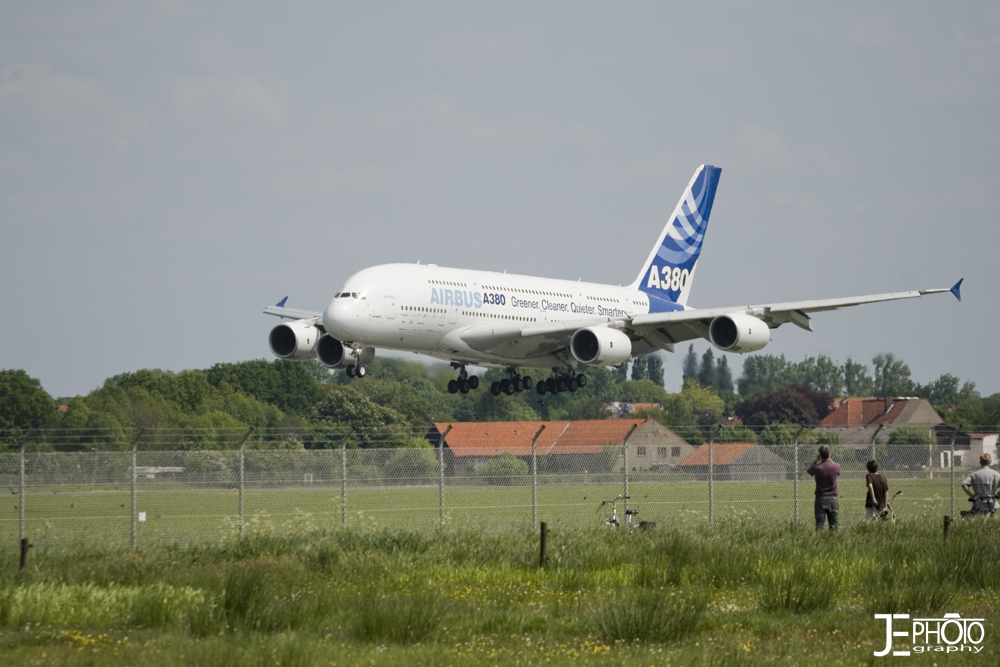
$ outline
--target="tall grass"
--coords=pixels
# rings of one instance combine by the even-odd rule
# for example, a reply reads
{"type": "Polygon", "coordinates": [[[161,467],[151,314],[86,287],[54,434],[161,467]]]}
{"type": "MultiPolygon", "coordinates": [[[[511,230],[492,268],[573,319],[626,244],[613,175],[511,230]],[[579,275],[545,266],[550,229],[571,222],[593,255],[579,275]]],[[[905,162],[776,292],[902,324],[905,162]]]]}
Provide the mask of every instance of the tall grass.
{"type": "Polygon", "coordinates": [[[616,594],[607,600],[594,612],[593,621],[596,632],[601,638],[610,643],[621,642],[649,642],[664,643],[677,641],[693,633],[704,613],[709,596],[704,591],[688,590],[665,590],[657,591],[641,590],[643,591],[616,594]]]}
{"type": "Polygon", "coordinates": [[[420,590],[406,595],[393,595],[385,596],[367,595],[358,600],[355,606],[356,615],[352,623],[352,631],[355,638],[365,642],[411,644],[427,640],[438,630],[445,616],[445,606],[440,599],[429,592],[420,590]]]}
{"type": "Polygon", "coordinates": [[[86,646],[95,664],[170,664],[311,664],[370,662],[375,656],[397,655],[397,663],[539,663],[554,655],[597,664],[650,664],[669,652],[676,664],[724,664],[784,659],[784,653],[766,648],[796,641],[821,656],[848,650],[834,640],[833,629],[857,642],[872,634],[872,613],[934,614],[952,611],[993,617],[1000,609],[992,568],[1000,522],[958,523],[945,543],[937,526],[866,524],[829,535],[782,525],[760,525],[735,521],[716,529],[661,527],[651,532],[578,531],[549,533],[549,567],[538,568],[536,535],[499,536],[467,530],[423,532],[319,529],[296,533],[257,531],[245,539],[195,547],[168,546],[137,552],[89,550],[32,553],[32,570],[17,574],[15,557],[0,555],[0,665],[32,662],[42,648],[66,664],[86,664],[68,649],[86,646]]]}

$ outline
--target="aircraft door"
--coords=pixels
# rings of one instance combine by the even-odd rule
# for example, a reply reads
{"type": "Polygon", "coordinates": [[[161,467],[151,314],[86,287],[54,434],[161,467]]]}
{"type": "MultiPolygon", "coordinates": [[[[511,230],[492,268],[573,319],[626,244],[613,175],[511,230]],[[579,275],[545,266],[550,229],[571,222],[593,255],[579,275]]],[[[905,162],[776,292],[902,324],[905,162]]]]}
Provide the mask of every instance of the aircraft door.
{"type": "Polygon", "coordinates": [[[390,320],[394,319],[395,315],[394,298],[393,296],[385,296],[386,318],[390,320]]]}
{"type": "Polygon", "coordinates": [[[457,323],[457,319],[458,309],[457,307],[452,307],[448,310],[450,310],[450,318],[449,322],[453,325],[457,323]]]}

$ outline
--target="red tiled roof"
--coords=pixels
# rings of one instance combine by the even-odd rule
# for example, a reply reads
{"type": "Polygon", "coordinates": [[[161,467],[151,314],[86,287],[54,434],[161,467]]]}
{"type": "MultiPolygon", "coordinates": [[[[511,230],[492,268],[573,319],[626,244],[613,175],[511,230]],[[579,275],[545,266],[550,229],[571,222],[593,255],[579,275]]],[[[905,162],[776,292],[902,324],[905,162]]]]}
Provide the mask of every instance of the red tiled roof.
{"type": "MultiPolygon", "coordinates": [[[[713,443],[713,465],[728,465],[754,447],[756,443],[742,442],[713,443]]],[[[708,443],[702,445],[679,462],[677,466],[705,466],[709,465],[708,448],[708,443]]]]}
{"type": "Polygon", "coordinates": [[[862,426],[894,423],[908,403],[908,399],[896,398],[849,398],[843,400],[837,408],[821,421],[821,425],[826,427],[841,426],[862,426]]]}
{"type": "Polygon", "coordinates": [[[493,456],[508,452],[517,456],[530,456],[532,440],[540,427],[545,426],[537,442],[537,454],[602,454],[605,443],[620,444],[632,425],[640,426],[647,420],[587,420],[583,421],[525,422],[490,422],[434,423],[437,433],[443,433],[452,425],[446,439],[447,446],[455,456],[493,456]]]}

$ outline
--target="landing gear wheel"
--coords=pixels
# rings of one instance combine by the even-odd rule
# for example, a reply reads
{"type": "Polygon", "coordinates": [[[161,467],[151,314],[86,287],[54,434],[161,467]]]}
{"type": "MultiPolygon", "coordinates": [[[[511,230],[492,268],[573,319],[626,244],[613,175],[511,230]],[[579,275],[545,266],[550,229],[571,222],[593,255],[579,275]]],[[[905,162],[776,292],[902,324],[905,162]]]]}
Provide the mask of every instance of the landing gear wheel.
{"type": "Polygon", "coordinates": [[[499,396],[501,392],[500,384],[497,381],[492,382],[490,387],[490,391],[493,396],[499,396]]]}
{"type": "Polygon", "coordinates": [[[554,378],[550,378],[545,381],[546,390],[550,393],[554,394],[558,393],[558,388],[556,382],[554,378]]]}
{"type": "Polygon", "coordinates": [[[457,382],[459,391],[463,394],[467,394],[470,389],[470,384],[468,380],[464,379],[459,379],[457,382]]]}
{"type": "Polygon", "coordinates": [[[450,380],[448,383],[448,393],[454,394],[458,392],[458,384],[456,380],[450,380]]]}
{"type": "Polygon", "coordinates": [[[354,378],[356,369],[355,366],[351,365],[345,368],[345,372],[349,378],[354,378]]]}
{"type": "Polygon", "coordinates": [[[468,377],[468,381],[470,389],[474,390],[478,389],[480,382],[479,377],[475,375],[468,377]]]}
{"type": "Polygon", "coordinates": [[[366,367],[362,366],[358,366],[355,372],[356,377],[361,378],[365,377],[367,373],[366,367]]]}
{"type": "Polygon", "coordinates": [[[533,381],[531,377],[527,376],[523,378],[523,386],[525,390],[530,390],[533,385],[533,381]]]}
{"type": "Polygon", "coordinates": [[[586,386],[587,382],[587,377],[582,373],[576,376],[576,380],[577,386],[581,388],[586,386]]]}
{"type": "Polygon", "coordinates": [[[515,391],[514,383],[506,380],[501,381],[502,388],[505,394],[509,396],[514,395],[515,391]],[[504,387],[504,383],[507,385],[504,387]]]}
{"type": "Polygon", "coordinates": [[[539,382],[536,386],[537,393],[540,395],[544,395],[546,392],[546,384],[543,380],[543,382],[539,382]]]}
{"type": "Polygon", "coordinates": [[[566,387],[569,392],[574,392],[578,389],[578,385],[575,377],[571,376],[566,379],[566,387]]]}
{"type": "Polygon", "coordinates": [[[522,379],[518,377],[516,377],[510,381],[513,387],[515,392],[520,392],[524,389],[524,385],[522,379]]]}
{"type": "Polygon", "coordinates": [[[567,384],[565,378],[560,377],[556,382],[557,393],[565,392],[567,389],[567,384]]]}

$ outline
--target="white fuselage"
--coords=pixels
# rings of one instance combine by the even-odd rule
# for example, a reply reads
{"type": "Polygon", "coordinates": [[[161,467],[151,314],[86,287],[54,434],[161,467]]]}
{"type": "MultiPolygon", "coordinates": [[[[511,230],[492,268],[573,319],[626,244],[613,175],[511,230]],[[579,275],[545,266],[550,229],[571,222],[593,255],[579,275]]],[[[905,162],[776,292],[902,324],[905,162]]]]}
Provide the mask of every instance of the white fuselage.
{"type": "Polygon", "coordinates": [[[368,268],[351,276],[323,314],[322,323],[328,334],[340,340],[355,344],[421,353],[447,360],[486,365],[544,368],[571,364],[572,356],[541,348],[485,352],[468,347],[461,339],[463,332],[482,327],[507,331],[554,324],[621,320],[649,312],[649,299],[643,292],[622,287],[519,275],[414,264],[389,264],[368,268]]]}

